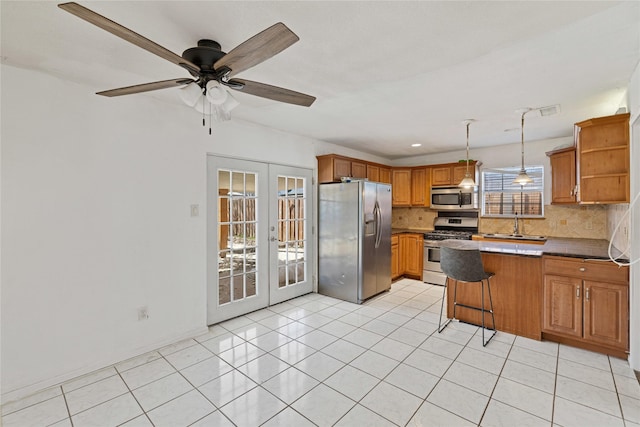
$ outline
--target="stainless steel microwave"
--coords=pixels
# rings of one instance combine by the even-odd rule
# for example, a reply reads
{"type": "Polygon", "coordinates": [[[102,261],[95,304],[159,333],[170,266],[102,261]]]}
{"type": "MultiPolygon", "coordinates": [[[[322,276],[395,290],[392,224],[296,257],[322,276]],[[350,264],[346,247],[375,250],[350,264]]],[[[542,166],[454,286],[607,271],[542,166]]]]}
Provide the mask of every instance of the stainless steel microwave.
{"type": "Polygon", "coordinates": [[[473,210],[478,209],[478,194],[477,187],[468,189],[459,187],[432,187],[431,192],[431,209],[438,210],[473,210]]]}

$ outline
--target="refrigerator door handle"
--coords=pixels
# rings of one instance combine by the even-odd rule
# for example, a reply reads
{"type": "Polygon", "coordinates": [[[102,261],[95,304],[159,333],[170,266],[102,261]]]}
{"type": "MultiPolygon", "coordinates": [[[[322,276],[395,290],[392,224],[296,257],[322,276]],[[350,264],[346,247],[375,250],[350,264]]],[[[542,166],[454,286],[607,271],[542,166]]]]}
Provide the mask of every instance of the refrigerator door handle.
{"type": "Polygon", "coordinates": [[[378,202],[376,201],[374,208],[374,214],[376,226],[376,231],[375,248],[379,248],[381,242],[382,218],[381,214],[380,213],[380,208],[378,202]]]}

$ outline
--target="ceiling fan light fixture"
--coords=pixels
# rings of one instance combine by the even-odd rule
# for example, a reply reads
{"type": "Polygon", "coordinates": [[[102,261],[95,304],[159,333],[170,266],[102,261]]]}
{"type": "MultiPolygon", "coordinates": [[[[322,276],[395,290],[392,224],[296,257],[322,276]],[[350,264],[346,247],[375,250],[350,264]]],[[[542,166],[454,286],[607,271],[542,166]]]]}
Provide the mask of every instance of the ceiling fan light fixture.
{"type": "Polygon", "coordinates": [[[197,83],[193,82],[183,87],[179,90],[180,97],[185,104],[193,108],[197,104],[200,99],[202,95],[202,90],[197,83]]]}
{"type": "Polygon", "coordinates": [[[228,94],[227,90],[218,82],[214,80],[212,80],[206,83],[206,95],[207,99],[211,104],[218,105],[222,105],[227,100],[228,94]]]}
{"type": "Polygon", "coordinates": [[[239,105],[239,102],[232,95],[232,94],[227,91],[227,99],[224,101],[223,106],[227,112],[231,111],[239,105]]]}

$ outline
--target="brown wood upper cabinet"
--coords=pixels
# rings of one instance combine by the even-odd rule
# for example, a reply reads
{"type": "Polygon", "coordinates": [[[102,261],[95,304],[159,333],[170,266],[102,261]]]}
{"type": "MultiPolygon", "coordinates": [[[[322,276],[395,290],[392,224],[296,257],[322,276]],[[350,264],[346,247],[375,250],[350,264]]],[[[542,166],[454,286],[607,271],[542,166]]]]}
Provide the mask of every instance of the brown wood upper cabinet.
{"type": "Polygon", "coordinates": [[[577,203],[576,168],[576,152],[575,147],[561,149],[552,151],[546,153],[550,160],[551,168],[552,204],[573,204],[577,203]]]}
{"type": "Polygon", "coordinates": [[[361,160],[333,154],[317,156],[318,166],[318,179],[319,183],[339,182],[342,177],[362,178],[366,178],[372,181],[378,182],[391,183],[390,174],[390,168],[382,165],[366,162],[361,160]]]}
{"type": "MultiPolygon", "coordinates": [[[[431,167],[431,186],[453,186],[458,185],[465,175],[467,168],[466,162],[437,165],[431,167]]],[[[469,161],[469,172],[475,177],[475,170],[477,161],[469,161]]]]}
{"type": "Polygon", "coordinates": [[[575,135],[577,151],[578,201],[584,204],[605,204],[628,203],[630,199],[629,184],[630,162],[629,139],[629,113],[586,120],[575,124],[575,135]]]}
{"type": "Polygon", "coordinates": [[[404,207],[413,206],[430,207],[430,169],[425,167],[419,167],[417,168],[394,168],[391,170],[392,180],[392,205],[396,207],[404,207]]]}
{"type": "Polygon", "coordinates": [[[543,305],[543,330],[545,337],[603,352],[621,357],[629,347],[629,290],[628,267],[620,267],[610,262],[601,262],[554,256],[544,256],[543,305]]]}
{"type": "Polygon", "coordinates": [[[452,170],[450,166],[439,166],[431,168],[432,178],[432,185],[435,186],[451,185],[452,175],[452,170]]]}
{"type": "Polygon", "coordinates": [[[411,186],[412,172],[411,168],[393,168],[391,171],[392,197],[392,206],[411,206],[411,186]]]}
{"type": "Polygon", "coordinates": [[[391,184],[391,170],[390,168],[374,164],[366,164],[367,172],[367,177],[369,181],[387,183],[391,184]]]}
{"type": "Polygon", "coordinates": [[[430,207],[430,168],[413,168],[411,172],[411,206],[417,206],[430,207]]]}
{"type": "Polygon", "coordinates": [[[586,120],[575,124],[574,130],[575,146],[546,152],[550,159],[552,178],[552,204],[607,204],[628,203],[630,199],[629,188],[630,184],[629,149],[629,113],[586,120]]]}

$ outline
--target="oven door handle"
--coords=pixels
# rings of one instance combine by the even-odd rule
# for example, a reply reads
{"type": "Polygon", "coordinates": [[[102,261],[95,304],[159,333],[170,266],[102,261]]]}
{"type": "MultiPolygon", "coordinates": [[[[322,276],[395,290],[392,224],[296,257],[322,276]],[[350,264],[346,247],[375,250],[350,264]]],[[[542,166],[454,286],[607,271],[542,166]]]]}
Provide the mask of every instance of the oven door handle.
{"type": "Polygon", "coordinates": [[[458,193],[458,201],[459,207],[462,207],[463,199],[462,195],[462,191],[460,190],[458,193]]]}

